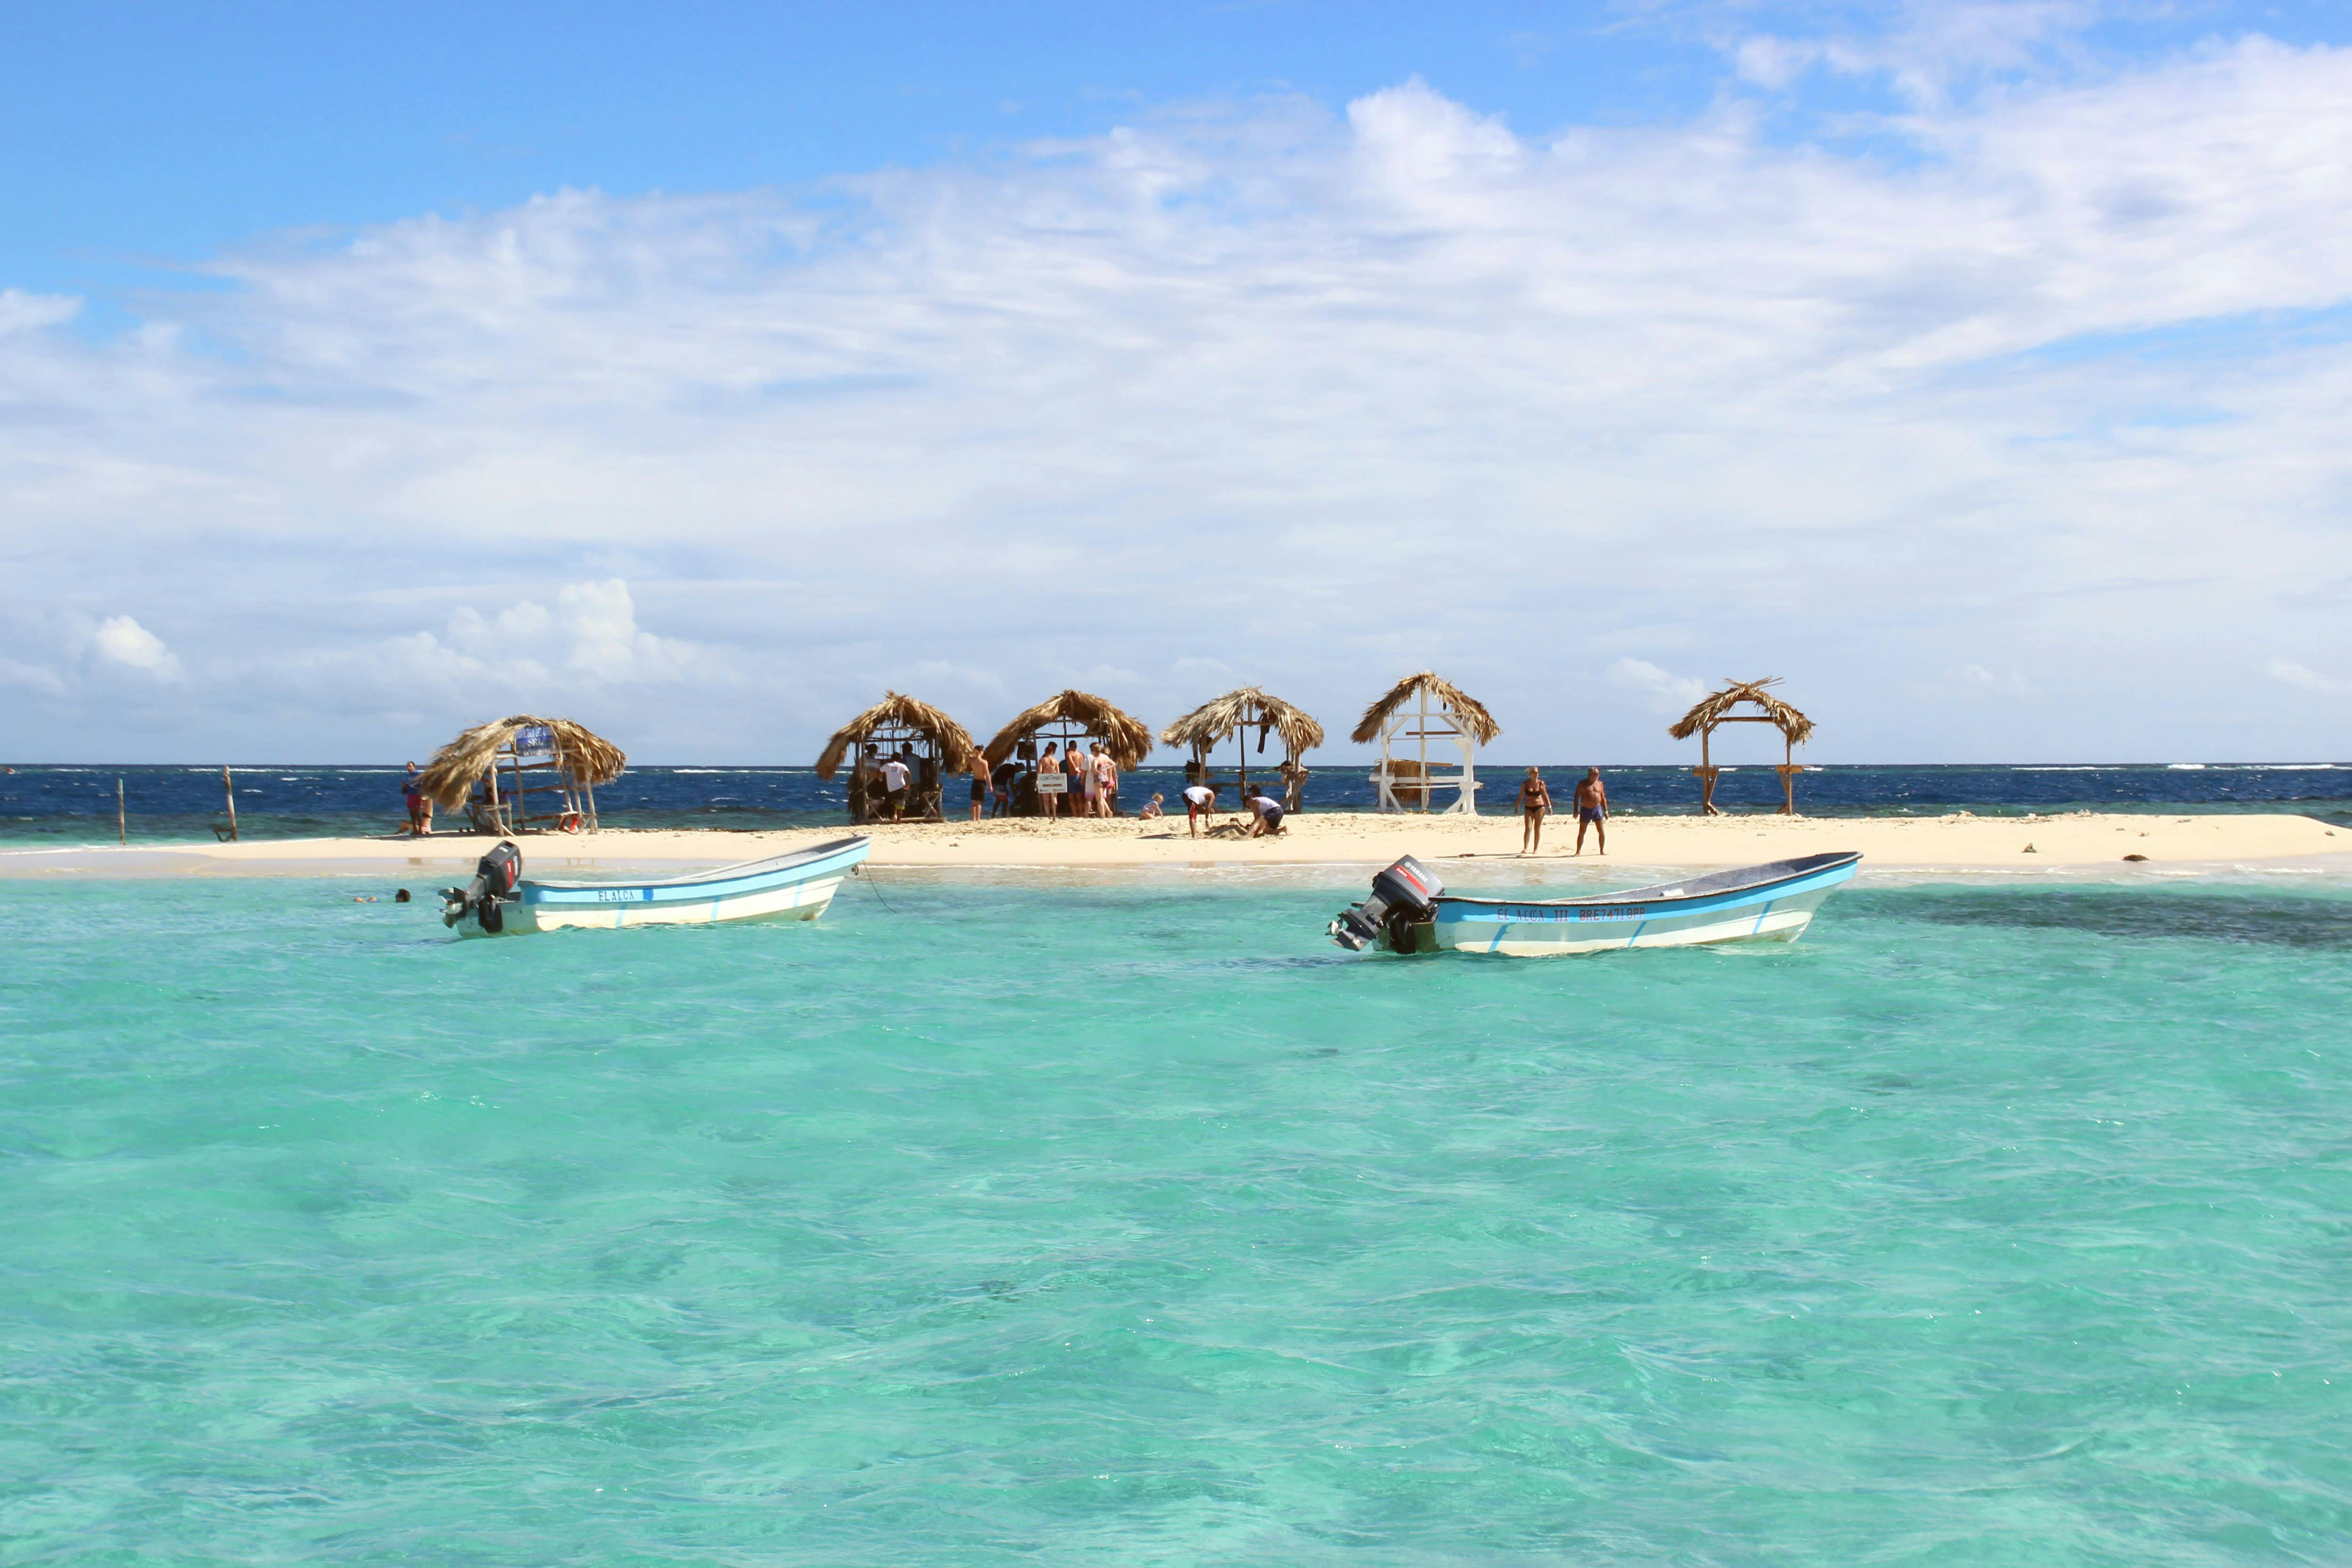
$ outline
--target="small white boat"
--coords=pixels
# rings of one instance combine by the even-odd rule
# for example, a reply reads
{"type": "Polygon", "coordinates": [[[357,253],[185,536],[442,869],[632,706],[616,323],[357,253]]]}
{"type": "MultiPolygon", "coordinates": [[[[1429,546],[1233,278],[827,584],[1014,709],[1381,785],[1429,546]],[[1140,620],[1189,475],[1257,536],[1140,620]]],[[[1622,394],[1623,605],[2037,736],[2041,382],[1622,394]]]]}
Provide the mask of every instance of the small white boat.
{"type": "Polygon", "coordinates": [[[658,924],[696,924],[771,919],[813,920],[824,912],[841,881],[871,852],[871,837],[856,835],[771,858],[672,878],[615,881],[531,881],[521,879],[521,851],[508,840],[483,857],[468,887],[444,889],[444,922],[467,935],[538,931],[566,928],[610,929],[658,924]]]}
{"type": "Polygon", "coordinates": [[[1448,896],[1434,875],[1409,856],[1378,876],[1370,897],[1333,919],[1328,932],[1343,948],[1407,953],[1457,952],[1535,956],[1591,952],[1619,949],[1797,940],[1831,890],[1852,879],[1862,857],[1858,852],[1813,855],[1584,899],[1555,900],[1504,900],[1448,896]]]}

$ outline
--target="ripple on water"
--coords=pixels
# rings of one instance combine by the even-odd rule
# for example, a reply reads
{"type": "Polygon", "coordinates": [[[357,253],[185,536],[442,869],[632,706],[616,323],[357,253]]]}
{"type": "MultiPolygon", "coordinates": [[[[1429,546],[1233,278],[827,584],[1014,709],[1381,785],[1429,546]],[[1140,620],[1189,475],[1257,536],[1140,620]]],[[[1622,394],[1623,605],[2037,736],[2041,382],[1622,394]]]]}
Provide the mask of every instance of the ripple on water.
{"type": "Polygon", "coordinates": [[[0,1197],[6,1205],[0,1538],[13,1560],[173,1549],[194,1559],[943,1561],[2323,1562],[2352,1540],[2352,1413],[2336,1386],[2352,1345],[2340,898],[2205,889],[1850,889],[1803,943],[1737,961],[1689,951],[1532,963],[1349,961],[1321,937],[1331,893],[1209,880],[1138,888],[909,882],[806,925],[451,943],[422,906],[353,905],[339,882],[13,887],[0,902],[0,1197]]]}

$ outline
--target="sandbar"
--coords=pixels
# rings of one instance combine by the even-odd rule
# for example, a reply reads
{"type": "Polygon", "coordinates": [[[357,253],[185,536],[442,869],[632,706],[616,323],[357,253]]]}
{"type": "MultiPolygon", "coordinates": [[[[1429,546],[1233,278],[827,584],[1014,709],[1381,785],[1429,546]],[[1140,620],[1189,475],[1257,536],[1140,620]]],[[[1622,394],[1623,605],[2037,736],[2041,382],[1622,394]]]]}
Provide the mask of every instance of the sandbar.
{"type": "MultiPolygon", "coordinates": [[[[1610,822],[1610,853],[1601,858],[1588,840],[1583,867],[1727,868],[1826,850],[1861,850],[1868,869],[2009,873],[2090,868],[2273,868],[2294,866],[2352,872],[2352,830],[2293,814],[2158,815],[2077,813],[2065,815],[1873,817],[1618,816],[1610,822]]],[[[1237,822],[1212,837],[1189,837],[1183,819],[1053,822],[1033,819],[876,826],[872,865],[878,867],[1083,868],[1383,865],[1407,853],[1427,860],[1518,861],[1519,824],[1506,816],[1311,812],[1294,816],[1280,837],[1241,838],[1237,822]]],[[[0,848],[0,879],[148,876],[403,874],[419,884],[467,870],[492,838],[449,833],[421,840],[402,837],[257,840],[236,843],[0,848]]],[[[848,834],[848,826],[762,832],[609,829],[595,835],[532,835],[522,841],[530,874],[554,877],[725,865],[775,855],[848,834]]],[[[1571,865],[1574,825],[1557,817],[1547,826],[1541,863],[1571,865]]]]}

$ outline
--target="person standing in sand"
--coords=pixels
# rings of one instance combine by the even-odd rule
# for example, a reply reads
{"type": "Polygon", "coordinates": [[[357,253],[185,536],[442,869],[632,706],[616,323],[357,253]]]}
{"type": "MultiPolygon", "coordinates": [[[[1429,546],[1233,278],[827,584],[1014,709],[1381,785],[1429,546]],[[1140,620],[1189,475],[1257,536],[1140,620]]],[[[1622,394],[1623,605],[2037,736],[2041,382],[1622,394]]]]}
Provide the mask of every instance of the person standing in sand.
{"type": "Polygon", "coordinates": [[[883,764],[882,771],[886,798],[893,822],[902,821],[908,789],[913,773],[905,760],[904,751],[883,764]]]}
{"type": "Polygon", "coordinates": [[[1574,802],[1578,821],[1577,839],[1574,853],[1580,857],[1585,833],[1589,826],[1596,833],[1598,853],[1605,856],[1605,824],[1608,813],[1606,792],[1598,767],[1591,767],[1575,790],[1574,802]]]}
{"type": "Polygon", "coordinates": [[[1519,805],[1523,820],[1523,836],[1521,854],[1539,853],[1541,827],[1545,817],[1552,808],[1546,784],[1537,767],[1528,766],[1519,789],[1519,805]]]}
{"type": "Polygon", "coordinates": [[[406,765],[406,772],[402,786],[410,833],[415,837],[423,837],[429,833],[425,799],[419,785],[419,772],[415,763],[411,760],[406,765]]]}
{"type": "Polygon", "coordinates": [[[975,751],[970,762],[970,819],[976,823],[982,820],[990,792],[990,773],[984,756],[975,751]]]}
{"type": "Polygon", "coordinates": [[[1199,835],[1199,824],[1201,817],[1213,807],[1215,797],[1215,789],[1202,783],[1195,782],[1187,785],[1183,792],[1187,805],[1189,836],[1197,838],[1199,835]]]}
{"type": "Polygon", "coordinates": [[[1118,772],[1116,762],[1101,742],[1094,742],[1092,750],[1091,764],[1094,770],[1096,784],[1097,816],[1107,818],[1115,816],[1118,772]]]}
{"type": "Polygon", "coordinates": [[[1055,819],[1058,815],[1060,795],[1043,787],[1043,780],[1050,774],[1058,773],[1061,766],[1056,744],[1049,742],[1044,749],[1036,765],[1036,773],[1041,786],[1038,790],[1038,799],[1041,814],[1048,819],[1055,819]]]}

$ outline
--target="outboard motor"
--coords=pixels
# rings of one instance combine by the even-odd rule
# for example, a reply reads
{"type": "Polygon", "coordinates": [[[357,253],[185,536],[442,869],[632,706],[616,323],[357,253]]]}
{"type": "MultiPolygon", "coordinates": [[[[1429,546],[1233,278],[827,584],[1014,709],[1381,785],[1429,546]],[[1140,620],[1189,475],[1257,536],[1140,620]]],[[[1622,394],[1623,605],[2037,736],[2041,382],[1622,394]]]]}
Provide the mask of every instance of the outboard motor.
{"type": "Polygon", "coordinates": [[[1363,902],[1353,905],[1331,921],[1328,931],[1340,946],[1358,952],[1377,941],[1392,952],[1407,954],[1415,951],[1412,927],[1433,917],[1435,899],[1443,893],[1442,881],[1413,858],[1407,856],[1374,877],[1371,895],[1363,902]]]}
{"type": "Polygon", "coordinates": [[[443,889],[445,927],[455,927],[470,913],[476,917],[482,931],[494,935],[503,930],[501,900],[511,900],[520,881],[522,860],[519,847],[510,841],[504,841],[479,858],[474,877],[467,887],[443,889]]]}

